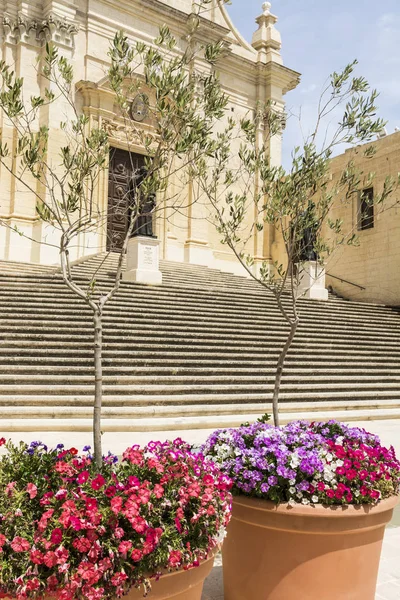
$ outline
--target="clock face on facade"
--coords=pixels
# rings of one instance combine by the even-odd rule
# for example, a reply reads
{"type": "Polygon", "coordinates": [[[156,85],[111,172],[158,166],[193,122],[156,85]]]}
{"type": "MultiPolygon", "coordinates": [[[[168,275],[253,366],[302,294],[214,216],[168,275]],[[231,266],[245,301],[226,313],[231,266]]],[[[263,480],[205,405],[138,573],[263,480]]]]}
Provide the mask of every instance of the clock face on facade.
{"type": "Polygon", "coordinates": [[[133,101],[131,107],[130,113],[132,119],[138,122],[144,121],[147,117],[149,112],[148,103],[148,98],[143,94],[139,94],[133,101]]]}

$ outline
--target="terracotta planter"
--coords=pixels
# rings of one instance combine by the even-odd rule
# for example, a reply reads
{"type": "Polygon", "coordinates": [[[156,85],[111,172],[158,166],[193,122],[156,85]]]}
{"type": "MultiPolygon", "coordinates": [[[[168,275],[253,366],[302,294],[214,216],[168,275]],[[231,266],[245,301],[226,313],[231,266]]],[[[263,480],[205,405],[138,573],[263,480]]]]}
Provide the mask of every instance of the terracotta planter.
{"type": "MultiPolygon", "coordinates": [[[[204,581],[212,570],[215,556],[218,550],[218,547],[213,554],[206,560],[201,562],[200,566],[186,571],[182,570],[171,573],[167,572],[157,581],[152,581],[152,592],[146,597],[150,600],[201,600],[204,581]]],[[[133,589],[123,598],[127,600],[143,600],[143,590],[133,589]]]]}
{"type": "Polygon", "coordinates": [[[381,548],[386,524],[391,520],[393,510],[398,501],[398,496],[383,501],[376,506],[327,507],[298,505],[292,508],[286,504],[278,506],[270,502],[244,497],[234,497],[233,516],[223,548],[224,600],[374,600],[381,548]]]}

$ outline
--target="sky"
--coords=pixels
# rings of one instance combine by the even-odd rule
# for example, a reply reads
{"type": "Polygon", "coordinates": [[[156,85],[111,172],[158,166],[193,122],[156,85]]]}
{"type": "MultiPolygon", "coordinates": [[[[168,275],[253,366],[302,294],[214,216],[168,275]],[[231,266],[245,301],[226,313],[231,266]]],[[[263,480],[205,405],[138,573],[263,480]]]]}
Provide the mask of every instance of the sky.
{"type": "MultiPolygon", "coordinates": [[[[386,127],[388,134],[393,133],[396,127],[400,127],[400,0],[276,0],[272,0],[271,12],[279,18],[276,27],[282,35],[282,57],[286,66],[302,74],[300,86],[285,96],[288,114],[298,115],[289,118],[283,141],[283,164],[288,169],[292,148],[302,143],[302,132],[307,133],[315,122],[318,100],[323,85],[332,71],[339,71],[355,58],[359,62],[356,73],[365,77],[380,94],[377,102],[379,109],[378,115],[388,122],[386,127]],[[299,126],[298,114],[301,114],[302,127],[299,126]]],[[[262,0],[232,0],[232,5],[227,7],[233,22],[243,36],[249,41],[257,27],[254,19],[262,13],[262,0]]]]}

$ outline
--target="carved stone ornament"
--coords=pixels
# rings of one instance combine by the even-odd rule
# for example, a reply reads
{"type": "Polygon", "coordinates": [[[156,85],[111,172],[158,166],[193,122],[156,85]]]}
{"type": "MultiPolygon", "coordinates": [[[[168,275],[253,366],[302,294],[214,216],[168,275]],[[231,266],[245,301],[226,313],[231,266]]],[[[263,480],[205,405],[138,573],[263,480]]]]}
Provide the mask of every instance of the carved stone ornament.
{"type": "Polygon", "coordinates": [[[3,17],[3,29],[6,42],[16,44],[20,42],[35,44],[42,44],[49,41],[69,47],[73,47],[74,43],[74,37],[79,30],[79,26],[57,17],[51,14],[44,20],[40,22],[30,18],[19,12],[16,19],[6,14],[3,17]]]}
{"type": "Polygon", "coordinates": [[[74,46],[74,36],[79,32],[79,25],[72,23],[51,14],[41,23],[41,33],[44,37],[46,41],[52,41],[55,43],[64,45],[70,47],[74,46]]]}
{"type": "Polygon", "coordinates": [[[149,132],[141,132],[134,129],[127,128],[125,124],[106,119],[103,119],[102,123],[102,127],[110,138],[123,144],[131,144],[142,147],[144,146],[144,137],[150,138],[154,141],[156,140],[156,136],[149,132]]]}
{"type": "Polygon", "coordinates": [[[36,42],[38,39],[39,23],[35,20],[30,19],[21,13],[18,14],[15,20],[6,14],[3,17],[3,28],[5,40],[10,43],[18,43],[21,41],[29,43],[30,42],[36,42]]]}
{"type": "Polygon", "coordinates": [[[147,96],[143,94],[138,94],[132,103],[130,111],[131,118],[135,121],[139,122],[143,122],[147,117],[149,113],[149,109],[148,106],[149,102],[147,96]]]}

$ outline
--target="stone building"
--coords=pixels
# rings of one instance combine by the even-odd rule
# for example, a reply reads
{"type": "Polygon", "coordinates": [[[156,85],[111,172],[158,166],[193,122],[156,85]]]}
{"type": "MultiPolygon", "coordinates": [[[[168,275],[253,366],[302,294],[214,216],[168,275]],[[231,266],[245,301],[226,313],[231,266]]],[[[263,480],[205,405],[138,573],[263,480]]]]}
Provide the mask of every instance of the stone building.
{"type": "MultiPolygon", "coordinates": [[[[181,42],[187,34],[195,4],[189,0],[50,0],[5,0],[0,4],[1,40],[4,61],[15,66],[16,74],[23,78],[31,94],[37,94],[43,84],[37,74],[37,60],[43,51],[45,41],[52,41],[73,64],[75,81],[76,102],[89,117],[108,129],[112,148],[109,172],[104,174],[98,193],[98,205],[105,213],[114,201],[109,180],[119,168],[122,185],[127,185],[129,174],[126,142],[114,109],[114,97],[109,88],[106,74],[109,64],[107,52],[116,31],[123,29],[131,39],[151,44],[158,33],[159,26],[165,23],[181,42]]],[[[246,42],[232,23],[224,6],[219,0],[213,0],[208,11],[201,16],[201,34],[204,41],[223,40],[226,52],[217,66],[223,87],[230,97],[230,108],[237,118],[255,109],[258,102],[273,100],[278,110],[284,109],[284,94],[298,84],[299,74],[284,66],[280,53],[281,41],[275,26],[277,19],[270,11],[270,4],[265,2],[251,45],[246,42]]],[[[5,227],[0,227],[0,260],[50,264],[58,263],[57,233],[41,221],[36,213],[36,198],[24,189],[3,169],[0,175],[0,218],[5,227]],[[23,235],[13,232],[16,227],[23,235]]],[[[234,271],[239,268],[235,260],[220,243],[214,228],[204,218],[204,207],[194,203],[187,211],[167,220],[166,216],[157,219],[156,233],[160,241],[160,257],[181,262],[196,263],[234,271]]],[[[110,217],[104,230],[82,235],[71,256],[72,260],[104,251],[107,246],[107,237],[117,225],[110,217]]],[[[50,127],[49,153],[55,156],[63,139],[59,130],[60,116],[52,107],[42,112],[41,121],[50,127]]],[[[264,233],[255,233],[252,241],[255,260],[270,259],[274,241],[268,228],[264,233]]],[[[271,160],[275,164],[281,164],[281,138],[277,136],[270,141],[271,160]]],[[[13,132],[4,120],[1,124],[2,139],[13,145],[13,132]]],[[[139,164],[145,150],[132,139],[130,146],[139,164]]]]}
{"type": "Polygon", "coordinates": [[[362,172],[361,179],[360,192],[348,200],[340,198],[335,203],[331,216],[333,220],[343,219],[343,233],[357,235],[359,246],[342,245],[327,262],[327,284],[346,298],[395,306],[400,306],[400,192],[397,188],[392,195],[381,204],[372,204],[382,192],[386,176],[398,177],[400,161],[400,131],[381,138],[373,142],[377,153],[371,158],[366,158],[363,151],[372,144],[366,144],[350,150],[332,159],[330,167],[333,181],[339,177],[350,158],[354,158],[355,167],[362,172]],[[375,174],[371,180],[370,174],[375,174]]]}

